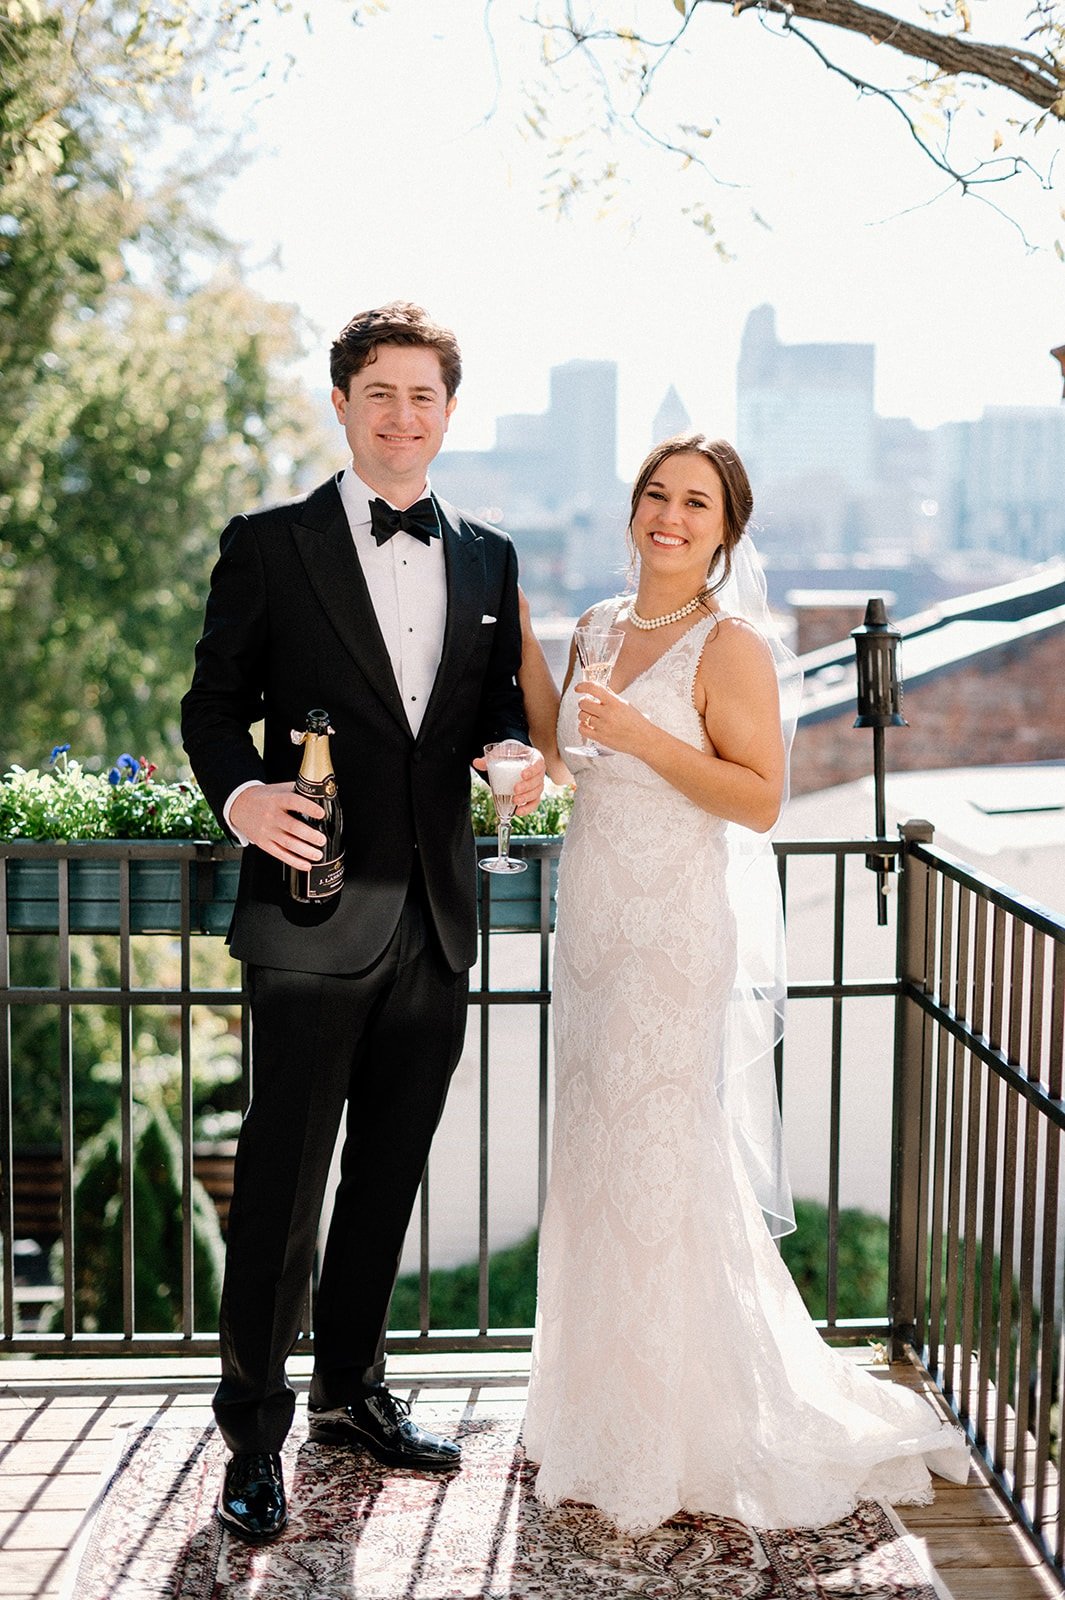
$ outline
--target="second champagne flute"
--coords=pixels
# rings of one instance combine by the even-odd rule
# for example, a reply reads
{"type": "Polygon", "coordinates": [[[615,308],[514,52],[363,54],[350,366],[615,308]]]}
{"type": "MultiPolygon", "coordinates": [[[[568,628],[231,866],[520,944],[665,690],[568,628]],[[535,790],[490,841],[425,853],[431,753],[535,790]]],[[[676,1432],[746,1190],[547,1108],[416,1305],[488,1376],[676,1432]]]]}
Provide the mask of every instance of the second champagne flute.
{"type": "Polygon", "coordinates": [[[515,809],[514,787],[533,754],[529,747],[517,740],[506,740],[486,745],[484,751],[487,764],[487,772],[497,816],[498,855],[478,862],[483,871],[514,874],[528,869],[525,861],[511,859],[509,855],[510,828],[515,809]]]}
{"type": "MultiPolygon", "coordinates": [[[[607,685],[625,637],[624,630],[615,627],[583,626],[576,629],[574,635],[578,659],[583,679],[603,686],[607,685]]],[[[565,754],[586,757],[613,756],[615,752],[598,744],[595,740],[583,737],[584,741],[580,746],[565,746],[565,754]]]]}

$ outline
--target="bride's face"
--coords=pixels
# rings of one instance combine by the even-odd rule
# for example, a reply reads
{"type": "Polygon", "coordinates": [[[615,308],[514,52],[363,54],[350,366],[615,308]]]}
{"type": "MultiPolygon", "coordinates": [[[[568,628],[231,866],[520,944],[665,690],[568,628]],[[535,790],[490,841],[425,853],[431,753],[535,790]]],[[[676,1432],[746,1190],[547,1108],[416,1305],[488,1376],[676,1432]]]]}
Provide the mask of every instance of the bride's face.
{"type": "Polygon", "coordinates": [[[640,562],[650,571],[692,579],[693,591],[705,579],[714,556],[724,537],[724,493],[720,476],[712,464],[699,454],[679,453],[665,458],[646,486],[633,515],[632,532],[640,562]]]}

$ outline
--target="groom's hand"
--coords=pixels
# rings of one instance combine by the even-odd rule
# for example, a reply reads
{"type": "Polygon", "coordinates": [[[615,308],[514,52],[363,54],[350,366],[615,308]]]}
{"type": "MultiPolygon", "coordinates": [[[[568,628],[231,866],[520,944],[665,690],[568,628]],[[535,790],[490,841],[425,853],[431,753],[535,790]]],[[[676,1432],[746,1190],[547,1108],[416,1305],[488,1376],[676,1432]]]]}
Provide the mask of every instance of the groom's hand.
{"type": "Polygon", "coordinates": [[[530,746],[530,762],[523,770],[520,778],[515,785],[516,815],[524,815],[535,809],[542,796],[545,778],[545,760],[542,753],[530,746]]]}
{"type": "MultiPolygon", "coordinates": [[[[535,809],[542,796],[545,778],[545,759],[539,750],[528,746],[528,762],[515,786],[516,815],[524,815],[535,809]]],[[[483,756],[473,759],[472,766],[483,774],[487,775],[487,761],[483,756]]]]}
{"type": "Polygon", "coordinates": [[[288,865],[302,869],[321,860],[323,851],[323,835],[303,820],[304,816],[325,816],[323,808],[310,798],[296,795],[294,782],[254,784],[239,794],[230,806],[229,821],[233,829],[266,853],[288,865]]]}

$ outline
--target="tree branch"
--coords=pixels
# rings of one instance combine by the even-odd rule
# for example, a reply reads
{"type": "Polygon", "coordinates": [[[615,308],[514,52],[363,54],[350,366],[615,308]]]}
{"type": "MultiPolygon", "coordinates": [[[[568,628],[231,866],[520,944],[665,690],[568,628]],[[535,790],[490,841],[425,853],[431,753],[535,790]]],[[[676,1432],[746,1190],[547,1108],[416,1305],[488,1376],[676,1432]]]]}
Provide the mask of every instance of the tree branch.
{"type": "Polygon", "coordinates": [[[964,33],[941,33],[903,20],[858,0],[692,0],[692,12],[701,4],[729,5],[735,15],[749,9],[812,21],[861,35],[910,57],[931,64],[947,74],[977,77],[1006,89],[1065,122],[1065,64],[1050,53],[1039,54],[1018,46],[981,43],[964,33]]]}
{"type": "MultiPolygon", "coordinates": [[[[798,39],[814,52],[827,70],[842,77],[861,93],[883,99],[903,119],[911,136],[928,159],[949,178],[948,188],[956,186],[965,194],[977,191],[984,186],[1003,182],[1024,172],[1030,173],[1048,188],[1050,184],[1037,173],[1030,163],[1019,157],[1004,157],[997,161],[981,161],[976,168],[963,172],[947,159],[945,150],[939,153],[923,138],[914,120],[896,94],[857,76],[834,61],[789,18],[785,24],[790,35],[798,39]]],[[[984,194],[976,195],[1017,231],[1027,250],[1035,248],[1017,221],[984,194]]]]}
{"type": "MultiPolygon", "coordinates": [[[[973,40],[961,26],[952,33],[906,21],[861,0],[661,0],[662,38],[606,23],[589,1],[566,0],[564,20],[544,18],[538,2],[530,21],[559,43],[550,61],[553,66],[580,55],[596,76],[610,128],[631,127],[642,139],[689,163],[693,162],[718,183],[698,149],[713,130],[681,124],[672,135],[654,130],[644,112],[652,104],[656,74],[682,43],[701,7],[728,5],[734,17],[753,10],[764,28],[793,35],[861,94],[884,99],[905,124],[910,137],[939,172],[963,193],[975,194],[1017,228],[1027,249],[1034,247],[1019,224],[989,198],[988,189],[1027,174],[1048,190],[1051,180],[1022,155],[1005,154],[967,166],[954,160],[949,148],[950,116],[944,140],[927,139],[906,104],[909,97],[951,79],[961,78],[1004,89],[1024,99],[1041,114],[1015,131],[1036,134],[1048,116],[1065,123],[1065,0],[1032,0],[1028,31],[1014,43],[991,44],[973,40]],[[894,88],[858,75],[831,58],[823,35],[816,38],[798,24],[800,20],[865,37],[893,52],[926,65],[920,81],[894,88]],[[610,74],[599,55],[612,47],[632,52],[628,65],[616,78],[633,92],[633,102],[624,112],[614,102],[615,75],[610,74]]],[[[946,0],[940,16],[968,26],[966,0],[946,0]]]]}

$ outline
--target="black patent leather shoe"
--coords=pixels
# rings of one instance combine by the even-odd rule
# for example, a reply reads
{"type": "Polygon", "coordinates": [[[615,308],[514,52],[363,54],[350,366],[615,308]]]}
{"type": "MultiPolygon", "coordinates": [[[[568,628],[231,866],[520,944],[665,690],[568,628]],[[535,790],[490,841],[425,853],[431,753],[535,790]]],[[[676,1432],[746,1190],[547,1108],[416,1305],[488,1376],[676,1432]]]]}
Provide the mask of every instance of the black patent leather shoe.
{"type": "Polygon", "coordinates": [[[228,1462],[216,1510],[219,1521],[230,1531],[247,1542],[256,1544],[268,1542],[279,1535],[287,1523],[287,1506],[279,1454],[243,1452],[234,1454],[228,1462]]]}
{"type": "Polygon", "coordinates": [[[387,1388],[382,1387],[343,1408],[309,1410],[308,1438],[315,1442],[365,1450],[384,1465],[422,1471],[446,1471],[460,1466],[461,1454],[458,1444],[421,1429],[410,1419],[410,1404],[392,1395],[387,1388]]]}

